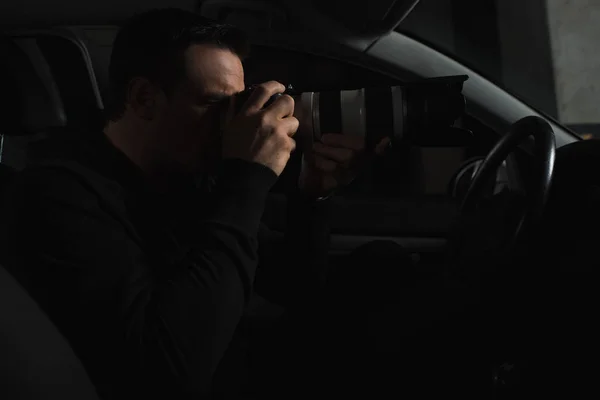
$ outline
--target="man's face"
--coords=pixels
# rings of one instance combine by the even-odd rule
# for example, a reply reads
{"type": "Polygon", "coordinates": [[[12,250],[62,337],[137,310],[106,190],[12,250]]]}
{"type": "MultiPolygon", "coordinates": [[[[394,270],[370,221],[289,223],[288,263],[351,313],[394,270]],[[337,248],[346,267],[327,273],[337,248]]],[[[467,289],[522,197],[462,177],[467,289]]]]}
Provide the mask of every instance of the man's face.
{"type": "Polygon", "coordinates": [[[160,108],[159,115],[155,122],[158,148],[164,160],[174,167],[189,171],[208,171],[220,157],[220,133],[223,114],[223,104],[225,99],[244,90],[244,72],[240,58],[231,51],[208,45],[192,45],[185,53],[185,69],[186,73],[160,108]]]}

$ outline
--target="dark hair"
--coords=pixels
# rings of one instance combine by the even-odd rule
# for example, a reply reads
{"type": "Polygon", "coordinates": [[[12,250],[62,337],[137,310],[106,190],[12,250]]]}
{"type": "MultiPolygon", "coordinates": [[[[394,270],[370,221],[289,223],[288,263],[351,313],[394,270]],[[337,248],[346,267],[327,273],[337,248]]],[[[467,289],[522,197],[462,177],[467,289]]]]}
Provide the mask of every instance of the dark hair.
{"type": "Polygon", "coordinates": [[[144,77],[158,84],[168,93],[184,74],[184,52],[192,44],[210,44],[230,50],[243,59],[248,55],[249,45],[243,32],[230,25],[220,23],[181,9],[169,8],[144,12],[131,18],[119,31],[114,41],[109,68],[109,96],[106,113],[109,120],[118,120],[125,112],[127,88],[132,79],[136,77],[144,77]]]}

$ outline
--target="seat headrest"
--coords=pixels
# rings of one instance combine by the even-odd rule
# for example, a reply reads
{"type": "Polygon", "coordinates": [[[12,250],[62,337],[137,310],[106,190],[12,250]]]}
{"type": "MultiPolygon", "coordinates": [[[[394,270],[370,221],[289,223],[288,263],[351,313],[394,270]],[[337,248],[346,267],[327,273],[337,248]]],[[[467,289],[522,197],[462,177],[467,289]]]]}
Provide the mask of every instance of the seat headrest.
{"type": "Polygon", "coordinates": [[[0,35],[0,133],[7,135],[20,135],[36,133],[51,128],[64,127],[66,123],[66,117],[58,91],[50,73],[47,64],[35,43],[25,40],[17,42],[4,35],[0,35]]]}
{"type": "Polygon", "coordinates": [[[17,40],[29,38],[34,39],[37,46],[46,61],[54,81],[59,91],[61,100],[65,111],[68,125],[89,128],[91,122],[101,117],[103,109],[103,104],[92,61],[91,56],[85,43],[78,34],[78,32],[67,28],[56,28],[25,31],[12,35],[17,40]]]}

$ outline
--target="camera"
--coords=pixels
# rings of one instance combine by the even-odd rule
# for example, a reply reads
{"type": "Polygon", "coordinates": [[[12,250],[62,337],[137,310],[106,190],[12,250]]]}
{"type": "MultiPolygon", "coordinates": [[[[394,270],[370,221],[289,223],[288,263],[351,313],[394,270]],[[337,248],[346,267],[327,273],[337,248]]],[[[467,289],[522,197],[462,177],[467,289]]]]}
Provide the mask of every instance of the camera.
{"type": "MultiPolygon", "coordinates": [[[[295,101],[295,109],[294,116],[301,122],[296,137],[318,141],[324,133],[339,133],[364,137],[367,149],[373,148],[383,137],[389,137],[392,144],[426,145],[443,139],[444,133],[451,131],[454,124],[465,112],[465,99],[462,93],[463,85],[469,76],[461,75],[426,79],[404,85],[375,88],[313,92],[315,91],[298,92],[289,84],[284,93],[293,97],[295,101]]],[[[237,94],[235,102],[237,111],[246,101],[256,86],[250,86],[244,91],[237,94]]],[[[276,94],[264,105],[266,107],[283,94],[276,94]]]]}

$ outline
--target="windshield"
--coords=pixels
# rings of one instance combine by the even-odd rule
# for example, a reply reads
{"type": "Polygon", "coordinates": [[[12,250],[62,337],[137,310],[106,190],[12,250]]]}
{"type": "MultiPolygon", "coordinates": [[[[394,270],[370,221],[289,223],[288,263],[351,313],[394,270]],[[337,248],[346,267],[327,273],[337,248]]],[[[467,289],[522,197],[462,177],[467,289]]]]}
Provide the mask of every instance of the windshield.
{"type": "Polygon", "coordinates": [[[600,2],[585,0],[421,0],[410,15],[399,26],[398,31],[421,41],[445,53],[491,80],[528,104],[573,130],[585,138],[600,137],[600,49],[596,38],[600,37],[600,2]]]}

